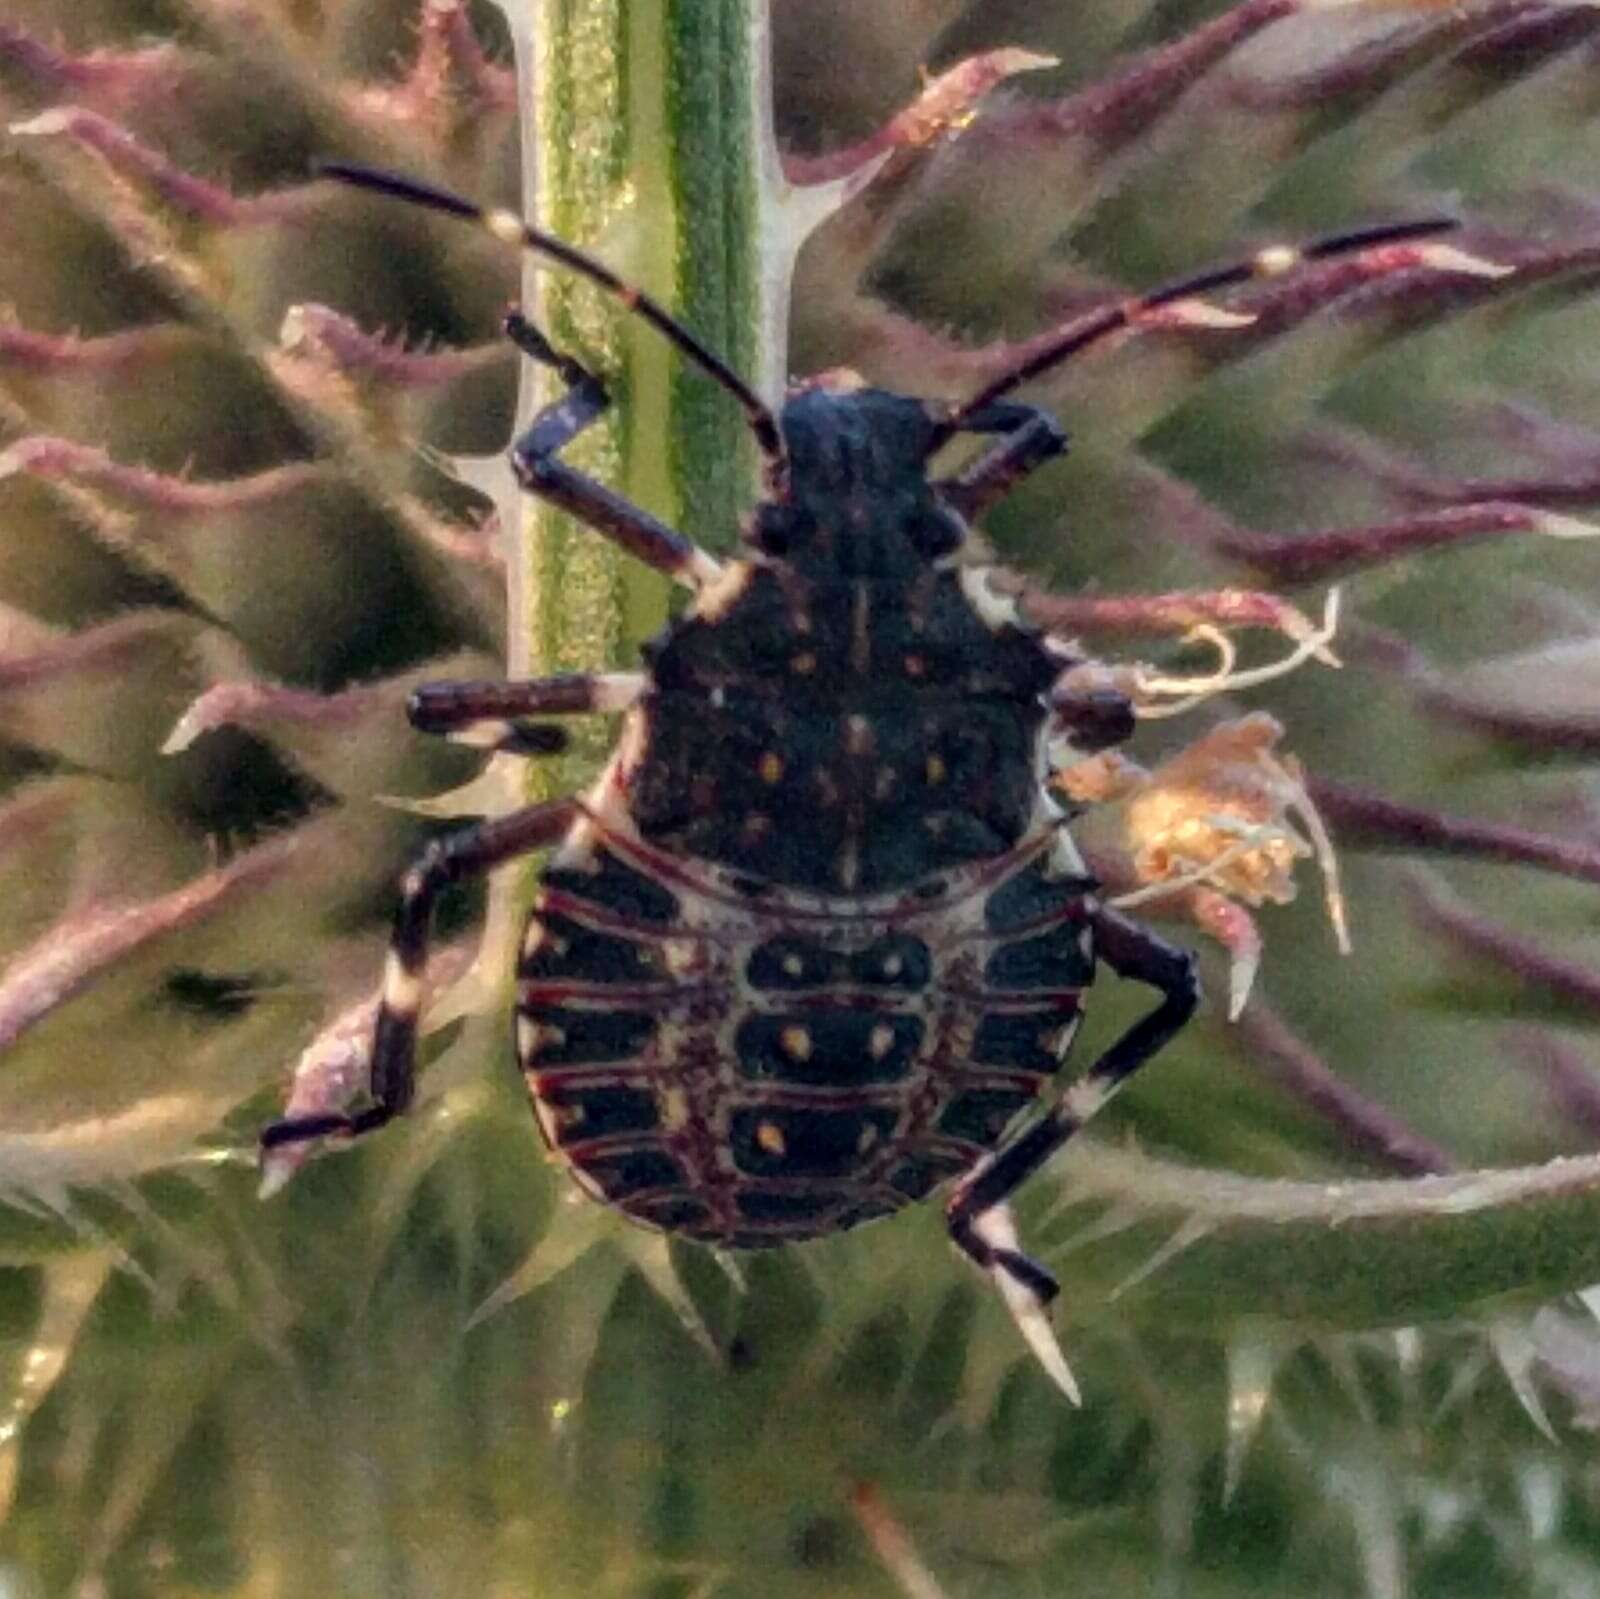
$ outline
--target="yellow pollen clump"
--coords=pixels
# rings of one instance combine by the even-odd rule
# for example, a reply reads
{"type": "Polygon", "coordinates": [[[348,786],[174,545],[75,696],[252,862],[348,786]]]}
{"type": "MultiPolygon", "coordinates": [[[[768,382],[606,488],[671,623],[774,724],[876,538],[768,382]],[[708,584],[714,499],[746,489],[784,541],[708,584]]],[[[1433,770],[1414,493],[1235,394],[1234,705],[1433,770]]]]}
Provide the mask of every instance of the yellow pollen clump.
{"type": "Polygon", "coordinates": [[[946,764],[938,754],[930,754],[927,758],[925,768],[926,782],[933,787],[942,783],[948,775],[946,764]]]}
{"type": "Polygon", "coordinates": [[[781,1157],[786,1151],[786,1142],[782,1129],[772,1122],[762,1122],[756,1129],[756,1142],[766,1153],[781,1157]]]}
{"type": "Polygon", "coordinates": [[[782,778],[784,767],[781,757],[775,752],[770,751],[762,755],[758,767],[759,776],[763,782],[770,786],[776,785],[782,778]]]}
{"type": "Polygon", "coordinates": [[[798,675],[809,675],[814,672],[818,664],[816,655],[808,650],[797,654],[791,658],[790,667],[793,672],[798,675]]]}
{"type": "Polygon", "coordinates": [[[868,1041],[869,1053],[874,1060],[882,1060],[893,1047],[895,1039],[894,1029],[888,1025],[880,1023],[871,1030],[868,1041]]]}

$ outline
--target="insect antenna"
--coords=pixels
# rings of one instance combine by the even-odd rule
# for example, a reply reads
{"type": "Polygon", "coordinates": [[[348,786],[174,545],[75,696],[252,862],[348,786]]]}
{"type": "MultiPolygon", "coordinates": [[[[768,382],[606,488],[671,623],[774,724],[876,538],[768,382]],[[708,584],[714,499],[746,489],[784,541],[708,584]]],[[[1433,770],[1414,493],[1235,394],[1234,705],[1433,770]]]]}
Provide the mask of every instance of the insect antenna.
{"type": "Polygon", "coordinates": [[[457,194],[401,174],[337,161],[320,161],[314,167],[314,174],[477,223],[497,238],[524,247],[587,278],[656,329],[688,360],[735,398],[744,411],[759,448],[770,469],[781,471],[785,453],[775,416],[750,385],[652,297],[625,280],[596,257],[532,225],[512,211],[481,206],[457,194]]]}
{"type": "Polygon", "coordinates": [[[1278,277],[1305,263],[1426,238],[1459,227],[1457,218],[1435,217],[1376,225],[1330,234],[1299,245],[1274,244],[1243,258],[1172,281],[1144,294],[1093,311],[1063,325],[1057,334],[956,408],[942,424],[927,453],[931,454],[967,425],[971,418],[1005,394],[1063,363],[1107,337],[1133,325],[1160,307],[1215,290],[1237,286],[1253,279],[1278,277]]]}

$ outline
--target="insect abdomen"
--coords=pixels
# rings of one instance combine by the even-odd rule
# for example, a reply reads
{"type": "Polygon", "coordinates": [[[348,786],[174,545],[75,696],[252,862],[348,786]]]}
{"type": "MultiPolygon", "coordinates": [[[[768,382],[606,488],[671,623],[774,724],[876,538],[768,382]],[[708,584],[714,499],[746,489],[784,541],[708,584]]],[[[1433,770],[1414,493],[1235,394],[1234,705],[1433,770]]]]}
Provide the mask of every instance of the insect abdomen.
{"type": "Polygon", "coordinates": [[[1060,1065],[1087,972],[1074,890],[1026,868],[1027,887],[1001,889],[1002,910],[1025,911],[1025,938],[1007,939],[980,902],[963,908],[960,927],[930,909],[918,926],[796,922],[775,902],[734,915],[684,889],[670,890],[601,848],[589,869],[548,870],[519,971],[519,1052],[545,1138],[589,1192],[644,1223],[733,1247],[760,1247],[838,1230],[890,1213],[972,1167],[1037,1095],[1060,1065]]]}

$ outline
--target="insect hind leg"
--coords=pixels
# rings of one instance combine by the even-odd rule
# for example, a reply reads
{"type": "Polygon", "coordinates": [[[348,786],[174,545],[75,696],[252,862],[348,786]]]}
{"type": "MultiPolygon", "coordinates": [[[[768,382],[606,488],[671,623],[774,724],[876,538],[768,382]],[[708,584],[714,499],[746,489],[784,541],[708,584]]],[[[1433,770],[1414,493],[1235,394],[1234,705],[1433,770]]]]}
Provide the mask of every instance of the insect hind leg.
{"type": "Polygon", "coordinates": [[[1199,989],[1194,956],[1102,905],[1090,914],[1097,956],[1116,973],[1159,990],[1162,1002],[1126,1030],[1063,1095],[1055,1107],[961,1183],[948,1205],[947,1220],[953,1242],[981,1268],[1002,1270],[1043,1305],[1056,1295],[1057,1285],[1048,1270],[1017,1250],[995,1245],[983,1236],[983,1215],[1005,1201],[1103,1107],[1123,1083],[1186,1025],[1199,1002],[1199,989]]]}
{"type": "Polygon", "coordinates": [[[259,1142],[263,1151],[330,1135],[353,1137],[376,1130],[409,1108],[415,1089],[415,1050],[419,1017],[425,995],[425,978],[433,908],[440,893],[449,885],[480,875],[512,859],[560,840],[579,814],[578,802],[570,798],[524,808],[501,819],[478,824],[429,843],[404,875],[380,995],[371,1048],[367,1106],[352,1114],[322,1114],[278,1120],[262,1130],[259,1142]]]}

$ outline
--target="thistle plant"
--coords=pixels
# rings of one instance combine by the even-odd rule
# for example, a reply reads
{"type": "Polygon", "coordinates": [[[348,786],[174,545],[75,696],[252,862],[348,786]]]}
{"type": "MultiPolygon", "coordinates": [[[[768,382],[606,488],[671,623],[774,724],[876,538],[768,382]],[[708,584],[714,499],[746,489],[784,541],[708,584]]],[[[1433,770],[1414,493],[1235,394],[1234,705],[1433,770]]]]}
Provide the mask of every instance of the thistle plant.
{"type": "MultiPolygon", "coordinates": [[[[17,1594],[1055,1592],[1087,1574],[1126,1591],[1410,1594],[1600,1592],[1586,1447],[1600,1365],[1583,1290],[1600,1279],[1592,886],[1600,875],[1593,793],[1597,473],[1591,6],[1496,0],[1455,7],[1250,0],[1219,6],[544,5],[16,4],[0,28],[0,779],[0,1199],[0,1576],[17,1594]],[[1147,322],[1037,386],[1074,448],[984,523],[1036,618],[1076,635],[1154,711],[1125,761],[1064,772],[1094,864],[1116,890],[1208,952],[1208,1013],[1023,1201],[1020,1221],[1067,1287],[1057,1317],[1085,1402],[1063,1404],[987,1290],[945,1250],[936,1207],[786,1254],[727,1263],[631,1229],[579,1198],[545,1162],[509,1065],[503,1009],[524,884],[445,907],[422,1106],[370,1146],[279,1165],[262,1204],[253,1136],[285,1103],[337,1104],[359,1089],[393,880],[426,831],[575,785],[609,747],[601,719],[556,760],[483,762],[408,732],[402,703],[422,679],[626,665],[669,612],[664,584],[514,492],[499,452],[540,391],[494,330],[511,298],[605,373],[619,403],[579,463],[717,549],[755,490],[739,415],[601,297],[466,230],[311,181],[314,157],[398,167],[524,213],[642,282],[762,390],[838,365],[907,394],[969,396],[1049,331],[1210,262],[1335,228],[1449,211],[1453,257],[1307,265],[1147,322]]],[[[1108,982],[1094,990],[1090,1048],[1141,1002],[1108,982]]]]}

